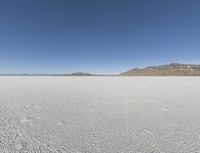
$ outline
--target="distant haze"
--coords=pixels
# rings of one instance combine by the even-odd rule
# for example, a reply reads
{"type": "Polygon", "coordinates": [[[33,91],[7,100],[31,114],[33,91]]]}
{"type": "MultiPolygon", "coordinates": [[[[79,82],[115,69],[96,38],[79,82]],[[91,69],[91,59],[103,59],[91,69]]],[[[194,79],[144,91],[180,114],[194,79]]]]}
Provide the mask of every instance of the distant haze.
{"type": "Polygon", "coordinates": [[[200,63],[200,46],[199,42],[200,38],[200,1],[194,0],[169,0],[165,1],[153,0],[128,0],[124,1],[116,0],[101,0],[97,1],[91,0],[69,0],[65,1],[59,0],[18,0],[20,1],[12,0],[6,1],[0,1],[0,73],[39,73],[52,74],[56,73],[60,74],[76,72],[86,72],[98,74],[117,74],[136,67],[143,67],[151,65],[157,65],[174,62],[183,63],[200,63]]]}

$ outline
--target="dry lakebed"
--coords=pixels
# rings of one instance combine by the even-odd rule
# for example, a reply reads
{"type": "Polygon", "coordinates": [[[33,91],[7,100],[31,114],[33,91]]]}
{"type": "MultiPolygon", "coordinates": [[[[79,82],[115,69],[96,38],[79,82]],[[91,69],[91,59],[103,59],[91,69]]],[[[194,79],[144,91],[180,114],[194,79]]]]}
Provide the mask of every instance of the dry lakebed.
{"type": "Polygon", "coordinates": [[[0,79],[0,152],[3,153],[200,153],[200,77],[62,77],[26,77],[16,76],[8,77],[2,76],[0,79]]]}

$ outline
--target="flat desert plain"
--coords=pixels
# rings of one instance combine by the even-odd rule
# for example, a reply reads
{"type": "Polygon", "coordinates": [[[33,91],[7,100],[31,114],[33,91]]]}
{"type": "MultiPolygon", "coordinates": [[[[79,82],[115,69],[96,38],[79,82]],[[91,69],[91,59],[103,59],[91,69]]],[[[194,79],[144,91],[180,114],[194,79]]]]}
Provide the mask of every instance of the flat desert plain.
{"type": "Polygon", "coordinates": [[[3,153],[200,153],[200,77],[0,77],[0,152],[3,153]]]}

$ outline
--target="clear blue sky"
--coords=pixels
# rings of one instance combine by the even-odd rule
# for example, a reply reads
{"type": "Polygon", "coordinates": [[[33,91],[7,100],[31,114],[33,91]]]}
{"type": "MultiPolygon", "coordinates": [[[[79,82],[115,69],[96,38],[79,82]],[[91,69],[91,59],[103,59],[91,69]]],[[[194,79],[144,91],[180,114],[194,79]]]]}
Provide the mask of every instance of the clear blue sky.
{"type": "Polygon", "coordinates": [[[124,71],[131,68],[175,62],[190,63],[200,63],[200,0],[0,0],[0,73],[66,73],[79,71],[97,73],[116,73],[124,71]]]}

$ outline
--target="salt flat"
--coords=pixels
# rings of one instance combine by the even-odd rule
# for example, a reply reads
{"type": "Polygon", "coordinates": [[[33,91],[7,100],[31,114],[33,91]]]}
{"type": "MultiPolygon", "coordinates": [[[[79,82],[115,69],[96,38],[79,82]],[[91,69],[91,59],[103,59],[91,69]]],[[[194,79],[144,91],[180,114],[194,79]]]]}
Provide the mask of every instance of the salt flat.
{"type": "Polygon", "coordinates": [[[3,153],[181,153],[196,153],[200,152],[200,77],[0,77],[0,152],[3,153]]]}

